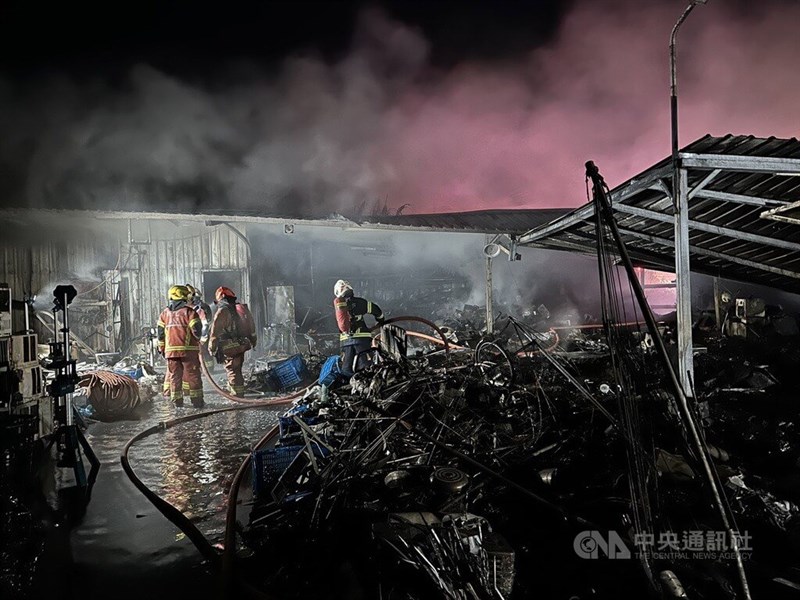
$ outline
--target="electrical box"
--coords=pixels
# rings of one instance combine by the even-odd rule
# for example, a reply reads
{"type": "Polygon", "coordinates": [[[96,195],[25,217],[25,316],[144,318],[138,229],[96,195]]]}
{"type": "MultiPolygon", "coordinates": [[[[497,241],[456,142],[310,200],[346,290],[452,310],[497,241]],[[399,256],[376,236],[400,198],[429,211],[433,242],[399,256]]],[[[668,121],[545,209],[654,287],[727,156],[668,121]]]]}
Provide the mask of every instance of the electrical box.
{"type": "Polygon", "coordinates": [[[0,285],[0,337],[11,335],[13,326],[12,317],[12,305],[11,290],[9,287],[0,285]]]}
{"type": "Polygon", "coordinates": [[[11,361],[17,369],[21,369],[38,365],[37,348],[38,350],[38,339],[36,334],[24,334],[22,335],[15,335],[11,337],[11,361]]]}
{"type": "Polygon", "coordinates": [[[19,390],[22,395],[23,402],[32,399],[40,397],[43,392],[43,381],[41,367],[37,365],[32,367],[23,368],[19,371],[21,378],[19,390]]]}

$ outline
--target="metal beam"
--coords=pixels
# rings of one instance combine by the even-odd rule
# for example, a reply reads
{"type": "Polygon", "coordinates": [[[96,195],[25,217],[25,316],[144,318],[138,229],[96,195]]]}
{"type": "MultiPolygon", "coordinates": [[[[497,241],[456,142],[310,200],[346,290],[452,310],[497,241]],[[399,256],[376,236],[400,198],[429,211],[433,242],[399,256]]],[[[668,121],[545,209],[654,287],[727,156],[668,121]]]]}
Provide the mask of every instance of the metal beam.
{"type": "MultiPolygon", "coordinates": [[[[581,221],[594,217],[594,206],[591,202],[572,212],[545,225],[527,232],[519,237],[518,244],[525,245],[550,236],[571,226],[581,221]]],[[[670,167],[663,167],[631,181],[624,187],[619,187],[612,191],[610,195],[612,202],[617,203],[646,189],[650,189],[670,173],[670,167]]],[[[664,191],[669,192],[663,186],[664,191]]]]}
{"type": "Polygon", "coordinates": [[[800,218],[786,216],[781,213],[800,208],[800,201],[796,201],[788,204],[782,207],[776,208],[762,212],[759,216],[760,218],[790,223],[796,225],[800,225],[800,218]]]}
{"type": "MultiPolygon", "coordinates": [[[[800,252],[800,243],[779,239],[728,228],[688,219],[687,213],[687,220],[689,229],[705,232],[764,245],[786,249],[795,252],[800,252]]],[[[618,212],[634,215],[666,223],[674,223],[674,216],[646,209],[616,203],[612,208],[618,212]]]]}
{"type": "Polygon", "coordinates": [[[688,204],[688,171],[684,168],[680,168],[678,175],[678,186],[674,219],[676,291],[677,319],[678,361],[677,369],[681,385],[686,396],[693,396],[693,383],[694,379],[693,362],[692,328],[693,322],[691,310],[691,281],[688,204]]]}
{"type": "Polygon", "coordinates": [[[549,238],[533,244],[535,247],[548,249],[570,251],[586,254],[596,254],[596,244],[593,240],[591,244],[583,245],[577,242],[558,238],[549,238]]]}
{"type": "Polygon", "coordinates": [[[727,171],[737,171],[763,173],[778,175],[786,174],[788,176],[800,175],[800,159],[791,158],[751,156],[743,155],[709,154],[679,153],[682,168],[713,169],[721,169],[727,171]]]}
{"type": "Polygon", "coordinates": [[[492,258],[487,256],[485,266],[486,283],[485,292],[485,298],[486,306],[485,310],[486,318],[486,330],[487,334],[492,334],[494,330],[493,301],[493,288],[492,265],[492,258]]]}
{"type": "Polygon", "coordinates": [[[767,206],[783,206],[789,203],[786,201],[774,200],[751,196],[711,190],[698,190],[697,192],[693,192],[689,194],[690,199],[694,196],[701,198],[708,199],[717,200],[735,203],[762,207],[767,206]]]}
{"type": "MultiPolygon", "coordinates": [[[[44,222],[64,224],[65,220],[74,219],[78,221],[93,219],[108,221],[122,221],[126,220],[141,221],[163,220],[179,224],[193,223],[198,225],[232,223],[275,225],[293,224],[299,234],[301,227],[324,227],[352,232],[361,231],[386,231],[485,234],[508,233],[491,224],[472,227],[466,224],[451,227],[439,226],[433,224],[425,225],[382,223],[379,216],[365,216],[356,220],[340,215],[333,215],[328,218],[265,216],[250,214],[186,213],[52,209],[0,209],[0,221],[20,221],[40,224],[44,222]]],[[[435,216],[448,217],[451,213],[443,213],[435,216]]],[[[404,215],[413,221],[415,215],[404,215]]]]}
{"type": "Polygon", "coordinates": [[[671,166],[665,166],[643,175],[630,181],[627,185],[623,184],[625,187],[618,187],[611,191],[610,196],[612,203],[619,202],[640,192],[650,188],[670,175],[671,171],[671,166]]]}
{"type": "MultiPolygon", "coordinates": [[[[744,266],[795,279],[800,279],[800,273],[742,258],[732,255],[704,248],[698,246],[690,245],[690,253],[700,256],[705,256],[719,260],[744,266]]],[[[674,249],[674,241],[670,239],[624,228],[619,228],[620,233],[666,247],[674,249]]]]}
{"type": "Polygon", "coordinates": [[[716,169],[710,173],[702,180],[690,191],[689,195],[689,199],[691,199],[708,184],[712,181],[722,172],[721,169],[716,169]]]}
{"type": "Polygon", "coordinates": [[[590,203],[585,205],[573,212],[563,216],[541,227],[529,231],[520,236],[518,240],[518,245],[525,245],[541,239],[568,228],[581,221],[585,220],[594,216],[594,205],[590,203]]]}

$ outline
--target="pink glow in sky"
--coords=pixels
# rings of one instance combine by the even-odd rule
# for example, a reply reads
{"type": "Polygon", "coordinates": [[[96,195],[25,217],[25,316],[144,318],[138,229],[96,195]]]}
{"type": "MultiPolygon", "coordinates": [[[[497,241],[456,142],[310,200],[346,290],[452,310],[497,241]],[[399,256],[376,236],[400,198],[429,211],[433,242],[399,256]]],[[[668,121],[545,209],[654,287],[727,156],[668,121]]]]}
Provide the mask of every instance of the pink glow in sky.
{"type": "MultiPolygon", "coordinates": [[[[502,69],[495,65],[465,65],[438,82],[433,93],[409,91],[395,111],[408,111],[383,151],[406,177],[399,177],[395,194],[403,198],[425,198],[412,204],[416,212],[523,207],[573,207],[585,202],[583,162],[594,159],[612,188],[670,154],[668,50],[670,28],[686,4],[684,0],[660,5],[650,2],[582,2],[566,20],[554,44],[502,69]]],[[[786,6],[749,15],[735,14],[725,2],[712,2],[695,10],[680,32],[678,60],[681,146],[704,135],[745,134],[794,138],[800,131],[800,34],[800,5],[786,6]]]]}
{"type": "MultiPolygon", "coordinates": [[[[612,188],[667,156],[670,149],[668,51],[669,31],[688,0],[658,2],[626,0],[578,0],[549,45],[498,62],[466,62],[446,71],[431,66],[428,41],[412,26],[398,23],[373,10],[361,15],[350,53],[336,63],[326,62],[311,52],[285,59],[275,74],[244,64],[233,67],[224,84],[208,87],[175,78],[142,64],[132,70],[125,85],[112,88],[102,82],[79,82],[56,78],[21,89],[0,82],[0,100],[6,109],[0,113],[0,159],[7,172],[22,172],[23,203],[137,207],[170,203],[172,209],[247,208],[274,214],[350,213],[411,204],[407,212],[443,212],[498,208],[576,207],[585,201],[583,162],[594,159],[612,188]]],[[[748,3],[713,0],[693,12],[681,31],[679,53],[680,131],[683,145],[707,133],[792,137],[800,132],[800,3],[772,0],[748,3]]]]}

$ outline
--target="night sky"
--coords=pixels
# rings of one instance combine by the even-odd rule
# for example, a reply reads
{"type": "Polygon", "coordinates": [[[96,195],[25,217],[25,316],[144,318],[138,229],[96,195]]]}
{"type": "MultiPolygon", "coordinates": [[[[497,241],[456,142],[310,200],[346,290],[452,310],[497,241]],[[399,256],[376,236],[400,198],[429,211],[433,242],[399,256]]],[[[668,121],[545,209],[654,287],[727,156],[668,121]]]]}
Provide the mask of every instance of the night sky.
{"type": "Polygon", "coordinates": [[[31,2],[17,1],[3,3],[2,65],[20,78],[31,73],[62,72],[86,76],[101,74],[106,77],[121,76],[130,66],[143,61],[169,74],[203,78],[219,75],[231,61],[246,60],[269,66],[294,53],[314,52],[334,61],[349,49],[359,12],[366,7],[378,7],[390,17],[415,26],[432,42],[431,61],[444,69],[467,59],[490,59],[519,54],[547,40],[555,30],[559,20],[571,3],[564,0],[492,1],[470,1],[401,0],[377,2],[332,0],[315,2],[254,0],[145,2],[126,0],[100,3],[31,2]]]}
{"type": "MultiPolygon", "coordinates": [[[[403,1],[363,2],[122,2],[115,3],[4,2],[0,16],[0,205],[173,211],[245,210],[280,216],[364,214],[409,205],[405,212],[446,212],[498,208],[575,207],[586,201],[583,162],[594,159],[613,188],[669,155],[668,38],[687,0],[552,0],[508,2],[403,1]]],[[[800,135],[799,0],[711,0],[696,9],[681,31],[679,50],[681,141],[684,145],[708,133],[787,137],[800,135]]]]}

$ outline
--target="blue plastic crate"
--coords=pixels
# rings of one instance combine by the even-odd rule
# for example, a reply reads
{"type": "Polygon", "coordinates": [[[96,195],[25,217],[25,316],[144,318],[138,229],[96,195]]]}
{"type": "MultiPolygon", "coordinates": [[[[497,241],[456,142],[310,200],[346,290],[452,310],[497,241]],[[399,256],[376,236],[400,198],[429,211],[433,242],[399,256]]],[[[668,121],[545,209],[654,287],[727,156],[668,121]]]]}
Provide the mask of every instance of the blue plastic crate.
{"type": "Polygon", "coordinates": [[[296,354],[285,360],[280,362],[270,369],[269,373],[280,389],[284,389],[296,386],[302,382],[307,371],[306,364],[301,354],[296,354]]]}
{"type": "Polygon", "coordinates": [[[252,454],[252,463],[253,475],[252,479],[254,496],[264,493],[268,493],[304,446],[300,445],[294,445],[260,450],[252,454]]]}
{"type": "MultiPolygon", "coordinates": [[[[305,447],[304,445],[291,445],[265,449],[252,453],[252,467],[253,475],[252,480],[254,496],[265,495],[275,486],[281,476],[305,447]]],[[[324,448],[312,444],[315,456],[320,457],[328,456],[329,452],[324,448]]]]}
{"type": "Polygon", "coordinates": [[[340,359],[338,355],[330,356],[325,362],[322,367],[318,381],[319,385],[331,386],[341,374],[340,364],[339,366],[340,359]]]}
{"type": "MultiPolygon", "coordinates": [[[[291,416],[284,416],[278,418],[279,430],[279,437],[282,439],[294,435],[299,435],[301,431],[300,427],[291,416]]],[[[309,426],[316,425],[321,420],[316,416],[312,416],[310,417],[303,417],[302,421],[309,426]]]]}

